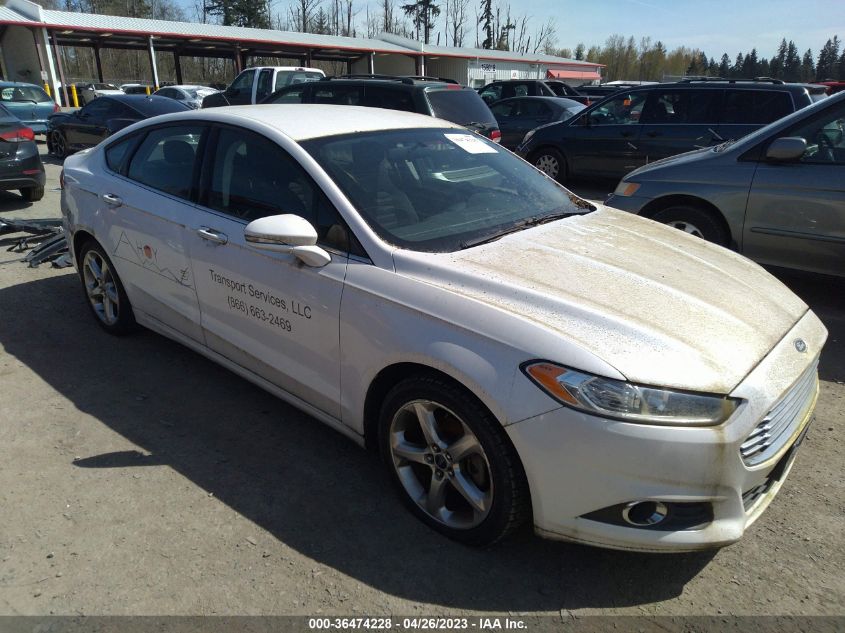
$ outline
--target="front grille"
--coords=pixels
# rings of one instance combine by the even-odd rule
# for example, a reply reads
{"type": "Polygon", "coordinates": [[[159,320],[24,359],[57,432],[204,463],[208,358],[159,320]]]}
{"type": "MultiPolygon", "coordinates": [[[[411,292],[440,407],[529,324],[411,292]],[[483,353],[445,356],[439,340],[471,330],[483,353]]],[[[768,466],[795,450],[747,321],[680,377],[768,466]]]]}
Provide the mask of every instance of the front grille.
{"type": "Polygon", "coordinates": [[[754,466],[764,462],[777,453],[791,436],[796,427],[805,416],[813,401],[817,388],[817,369],[818,361],[815,361],[804,373],[795,384],[759,423],[740,447],[740,454],[746,466],[754,466]]]}

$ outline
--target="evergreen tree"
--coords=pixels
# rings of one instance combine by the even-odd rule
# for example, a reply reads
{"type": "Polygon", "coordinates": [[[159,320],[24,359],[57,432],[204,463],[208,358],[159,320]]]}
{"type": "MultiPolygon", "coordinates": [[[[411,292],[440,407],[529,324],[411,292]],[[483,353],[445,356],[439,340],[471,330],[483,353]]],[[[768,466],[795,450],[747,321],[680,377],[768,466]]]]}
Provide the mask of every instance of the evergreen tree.
{"type": "Polygon", "coordinates": [[[781,78],[783,75],[786,58],[788,47],[786,39],[784,37],[779,46],[777,54],[770,62],[770,73],[773,78],[781,78]]]}
{"type": "Polygon", "coordinates": [[[770,61],[766,58],[762,58],[759,63],[757,72],[759,76],[766,77],[771,77],[770,61]]]}
{"type": "Polygon", "coordinates": [[[423,40],[425,44],[429,44],[431,31],[435,21],[441,11],[438,5],[435,4],[433,0],[417,0],[411,3],[402,5],[402,8],[406,16],[411,17],[419,38],[420,29],[422,29],[423,40]]]}
{"type": "Polygon", "coordinates": [[[709,60],[708,65],[707,75],[712,77],[719,76],[719,66],[715,60],[712,56],[709,60]]]}
{"type": "Polygon", "coordinates": [[[331,27],[328,16],[321,6],[313,22],[312,32],[318,34],[331,34],[331,27]]]}
{"type": "Polygon", "coordinates": [[[583,60],[585,53],[585,45],[582,43],[578,43],[575,49],[574,54],[574,60],[583,60]]]}
{"type": "Polygon", "coordinates": [[[485,38],[481,44],[481,48],[486,49],[492,49],[494,45],[494,41],[495,37],[494,32],[494,17],[492,5],[492,0],[481,0],[481,13],[480,18],[483,30],[485,34],[485,38]]]}
{"type": "Polygon", "coordinates": [[[814,66],[812,50],[808,49],[803,56],[801,68],[801,82],[808,82],[812,81],[815,75],[815,68],[814,66]]]}
{"type": "Polygon", "coordinates": [[[730,72],[730,76],[733,78],[738,78],[742,76],[742,68],[744,59],[743,54],[739,52],[733,65],[730,72]]]}
{"type": "Polygon", "coordinates": [[[758,61],[756,49],[755,47],[750,53],[745,55],[743,59],[741,76],[747,78],[753,78],[758,76],[758,61]]]}
{"type": "Polygon", "coordinates": [[[730,59],[726,52],[721,56],[721,59],[718,72],[719,76],[725,78],[729,77],[731,68],[730,59]]]}
{"type": "Polygon", "coordinates": [[[222,17],[222,24],[226,26],[238,26],[268,29],[270,25],[270,21],[265,0],[206,0],[204,10],[207,15],[214,15],[222,17]]]}
{"type": "Polygon", "coordinates": [[[845,78],[845,52],[844,50],[839,59],[838,68],[838,79],[842,79],[845,78]]]}
{"type": "Polygon", "coordinates": [[[801,59],[794,42],[790,40],[788,46],[783,73],[783,80],[790,82],[795,82],[800,80],[801,64],[801,59]]]}

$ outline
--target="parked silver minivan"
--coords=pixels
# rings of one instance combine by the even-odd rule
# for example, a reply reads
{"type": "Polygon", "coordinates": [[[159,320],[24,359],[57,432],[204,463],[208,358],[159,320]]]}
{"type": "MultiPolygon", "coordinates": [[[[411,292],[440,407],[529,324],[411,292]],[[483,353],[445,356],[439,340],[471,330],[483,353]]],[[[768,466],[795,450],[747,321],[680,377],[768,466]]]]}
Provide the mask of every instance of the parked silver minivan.
{"type": "Polygon", "coordinates": [[[624,177],[605,204],[654,219],[716,243],[727,246],[762,264],[841,276],[845,277],[845,94],[839,94],[798,111],[739,140],[679,155],[639,168],[624,177]]]}

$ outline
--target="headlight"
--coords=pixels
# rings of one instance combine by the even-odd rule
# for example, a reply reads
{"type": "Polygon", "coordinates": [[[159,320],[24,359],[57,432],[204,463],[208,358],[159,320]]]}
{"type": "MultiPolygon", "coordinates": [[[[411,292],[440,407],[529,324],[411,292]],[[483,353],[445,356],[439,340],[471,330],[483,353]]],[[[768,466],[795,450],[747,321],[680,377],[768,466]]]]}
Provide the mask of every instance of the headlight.
{"type": "Polygon", "coordinates": [[[686,392],[639,385],[589,374],[544,361],[532,361],[522,365],[523,372],[538,386],[561,403],[589,414],[636,423],[683,426],[708,426],[717,425],[728,419],[741,401],[737,399],[723,396],[686,392]]]}
{"type": "Polygon", "coordinates": [[[637,183],[627,182],[622,180],[617,186],[614,192],[616,196],[628,197],[632,195],[639,189],[641,185],[637,183]]]}

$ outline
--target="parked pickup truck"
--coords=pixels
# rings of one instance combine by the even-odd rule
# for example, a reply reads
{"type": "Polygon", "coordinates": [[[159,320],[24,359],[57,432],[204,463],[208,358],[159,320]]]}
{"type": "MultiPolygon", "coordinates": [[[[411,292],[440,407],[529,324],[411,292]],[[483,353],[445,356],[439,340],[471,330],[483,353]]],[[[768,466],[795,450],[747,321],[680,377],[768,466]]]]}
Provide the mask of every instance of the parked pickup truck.
{"type": "Polygon", "coordinates": [[[315,68],[295,67],[254,67],[243,70],[225,91],[207,96],[203,99],[202,107],[217,107],[229,105],[237,105],[256,104],[269,95],[279,89],[294,84],[318,80],[326,75],[323,71],[315,68]]]}

